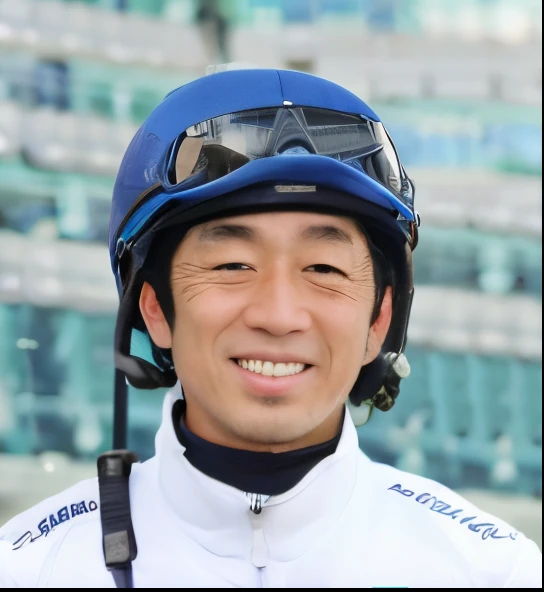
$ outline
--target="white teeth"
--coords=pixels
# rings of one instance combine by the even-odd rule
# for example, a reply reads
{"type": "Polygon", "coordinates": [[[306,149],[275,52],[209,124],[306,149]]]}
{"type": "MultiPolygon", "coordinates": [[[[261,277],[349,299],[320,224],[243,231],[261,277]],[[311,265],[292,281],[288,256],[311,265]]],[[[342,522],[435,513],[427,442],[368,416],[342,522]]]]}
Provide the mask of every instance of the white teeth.
{"type": "Polygon", "coordinates": [[[271,362],[267,361],[263,363],[263,364],[261,373],[266,376],[273,376],[274,374],[274,364],[271,362]]]}
{"type": "Polygon", "coordinates": [[[304,370],[305,365],[301,363],[280,363],[274,364],[273,362],[267,361],[241,359],[237,360],[238,365],[253,372],[267,376],[281,377],[298,374],[304,370]]]}
{"type": "Polygon", "coordinates": [[[284,363],[278,363],[274,365],[274,368],[273,375],[277,377],[280,376],[287,376],[288,374],[288,368],[286,364],[284,363]]]}

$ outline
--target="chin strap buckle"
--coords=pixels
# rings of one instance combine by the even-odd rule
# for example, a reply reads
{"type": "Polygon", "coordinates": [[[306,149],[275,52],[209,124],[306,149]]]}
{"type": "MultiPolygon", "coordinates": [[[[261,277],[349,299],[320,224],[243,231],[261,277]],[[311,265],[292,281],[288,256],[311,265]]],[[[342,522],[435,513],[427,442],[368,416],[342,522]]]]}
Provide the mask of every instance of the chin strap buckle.
{"type": "Polygon", "coordinates": [[[398,353],[390,352],[384,355],[384,360],[387,368],[384,377],[383,384],[379,391],[374,396],[372,400],[373,406],[382,411],[388,411],[394,406],[396,397],[398,396],[400,389],[400,381],[409,376],[411,371],[409,363],[406,357],[403,353],[398,353]]]}

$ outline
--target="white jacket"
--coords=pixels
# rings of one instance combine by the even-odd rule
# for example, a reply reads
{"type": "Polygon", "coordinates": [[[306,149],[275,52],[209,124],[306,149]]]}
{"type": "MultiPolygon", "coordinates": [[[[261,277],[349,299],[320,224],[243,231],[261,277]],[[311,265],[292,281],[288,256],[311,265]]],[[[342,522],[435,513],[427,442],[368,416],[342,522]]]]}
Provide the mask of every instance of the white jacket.
{"type": "MultiPolygon", "coordinates": [[[[130,483],[132,517],[139,553],[133,565],[135,587],[310,587],[542,587],[541,556],[537,546],[505,523],[482,512],[441,484],[370,461],[359,449],[357,434],[348,412],[336,452],[319,463],[293,490],[267,500],[260,515],[250,511],[250,500],[247,494],[202,474],[187,461],[173,429],[171,411],[176,395],[166,395],[162,425],[156,437],[156,457],[133,467],[130,483]]],[[[104,567],[97,481],[93,478],[43,502],[10,521],[0,531],[0,586],[8,587],[115,587],[111,574],[104,567]]]]}

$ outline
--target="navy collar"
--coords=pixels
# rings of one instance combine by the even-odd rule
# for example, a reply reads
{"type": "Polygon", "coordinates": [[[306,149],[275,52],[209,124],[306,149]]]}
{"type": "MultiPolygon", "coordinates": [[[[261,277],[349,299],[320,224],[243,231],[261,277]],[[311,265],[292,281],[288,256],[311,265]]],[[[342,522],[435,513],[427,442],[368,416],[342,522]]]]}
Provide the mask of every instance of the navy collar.
{"type": "Polygon", "coordinates": [[[282,494],[291,489],[297,484],[323,459],[335,453],[342,434],[342,430],[332,439],[324,443],[292,451],[280,453],[258,452],[230,448],[209,442],[192,433],[186,426],[184,421],[185,409],[185,400],[177,400],[172,411],[174,426],[178,440],[185,449],[184,455],[195,468],[210,477],[245,492],[256,493],[270,496],[282,494]]]}

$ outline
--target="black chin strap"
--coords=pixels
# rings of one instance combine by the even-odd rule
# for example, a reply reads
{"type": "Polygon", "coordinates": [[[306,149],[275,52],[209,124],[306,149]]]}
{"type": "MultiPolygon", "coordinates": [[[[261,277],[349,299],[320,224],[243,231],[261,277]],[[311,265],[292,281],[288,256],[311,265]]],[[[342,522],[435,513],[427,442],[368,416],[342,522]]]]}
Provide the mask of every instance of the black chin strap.
{"type": "Polygon", "coordinates": [[[102,454],[97,460],[101,520],[104,558],[107,569],[111,572],[117,588],[133,588],[132,563],[137,555],[137,546],[131,518],[129,487],[129,480],[132,464],[137,461],[136,455],[130,451],[122,450],[115,450],[102,454]]]}

